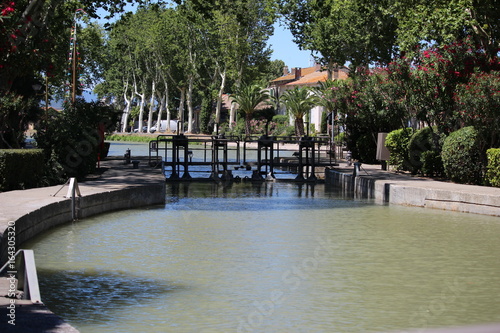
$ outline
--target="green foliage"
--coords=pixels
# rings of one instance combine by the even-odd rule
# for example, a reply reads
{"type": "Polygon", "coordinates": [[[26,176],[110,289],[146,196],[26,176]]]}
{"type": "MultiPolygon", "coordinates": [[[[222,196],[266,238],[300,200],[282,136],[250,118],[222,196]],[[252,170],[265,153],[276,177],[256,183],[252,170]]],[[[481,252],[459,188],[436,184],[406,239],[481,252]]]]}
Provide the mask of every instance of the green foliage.
{"type": "Polygon", "coordinates": [[[500,146],[500,70],[488,72],[473,73],[469,81],[458,86],[455,97],[457,103],[458,113],[457,115],[458,119],[467,125],[472,126],[478,131],[485,147],[496,147],[500,146]]]}
{"type": "Polygon", "coordinates": [[[482,153],[479,146],[478,134],[474,127],[469,126],[453,132],[445,139],[442,150],[442,159],[446,176],[450,178],[454,182],[470,184],[482,184],[482,174],[483,166],[481,162],[481,157],[482,153]]]}
{"type": "Polygon", "coordinates": [[[311,109],[312,108],[317,105],[318,100],[316,96],[311,94],[310,88],[302,87],[297,87],[285,91],[281,97],[284,104],[289,115],[293,117],[295,121],[296,135],[298,136],[302,136],[305,134],[304,125],[304,117],[308,116],[311,109]]]}
{"type": "Polygon", "coordinates": [[[327,119],[328,115],[327,115],[326,111],[323,111],[321,116],[321,120],[320,131],[322,133],[327,133],[327,119]]]}
{"type": "Polygon", "coordinates": [[[244,85],[239,89],[237,93],[230,96],[233,98],[233,103],[237,103],[240,111],[244,113],[246,121],[245,134],[250,136],[251,132],[250,123],[253,117],[258,105],[262,103],[268,99],[268,95],[259,84],[250,84],[248,85],[244,85]]]}
{"type": "Polygon", "coordinates": [[[335,143],[338,145],[345,145],[346,134],[345,132],[341,132],[336,135],[335,134],[334,140],[335,138],[335,143]]]}
{"type": "Polygon", "coordinates": [[[286,115],[274,115],[272,119],[272,121],[273,121],[280,125],[287,125],[289,120],[289,117],[286,115]]]}
{"type": "Polygon", "coordinates": [[[483,47],[490,56],[496,54],[498,42],[500,37],[498,3],[494,0],[471,1],[465,0],[440,0],[436,1],[422,0],[409,1],[402,0],[393,2],[390,10],[395,14],[398,21],[398,25],[396,33],[401,50],[410,51],[414,50],[414,46],[424,41],[430,43],[443,45],[454,41],[467,35],[477,44],[483,47]]]}
{"type": "Polygon", "coordinates": [[[294,126],[286,126],[283,131],[280,135],[288,137],[291,137],[296,135],[296,130],[294,126]]]}
{"type": "Polygon", "coordinates": [[[486,183],[496,187],[500,187],[500,148],[492,148],[487,150],[487,158],[488,162],[486,176],[485,181],[486,183]]]}
{"type": "Polygon", "coordinates": [[[322,54],[320,60],[322,64],[331,68],[333,64],[343,65],[349,61],[355,66],[377,61],[384,61],[389,62],[392,57],[394,49],[396,22],[395,16],[384,7],[386,1],[345,1],[341,0],[323,1],[311,1],[289,0],[287,1],[280,1],[283,15],[287,18],[288,25],[294,37],[294,41],[303,49],[322,54]]]}
{"type": "Polygon", "coordinates": [[[0,150],[0,191],[6,191],[33,188],[41,185],[41,180],[45,170],[44,155],[42,150],[38,149],[9,149],[7,150],[0,150]]]}
{"type": "Polygon", "coordinates": [[[28,122],[36,119],[40,112],[40,109],[36,106],[37,102],[35,99],[12,93],[4,95],[0,95],[0,149],[5,148],[21,148],[24,141],[24,133],[28,126],[28,122]]]}
{"type": "Polygon", "coordinates": [[[356,140],[355,147],[356,154],[353,153],[353,158],[358,160],[363,163],[372,164],[377,164],[376,157],[376,142],[372,134],[363,134],[356,140]]]}
{"type": "Polygon", "coordinates": [[[94,171],[97,160],[98,150],[104,138],[104,133],[114,130],[119,114],[114,109],[99,102],[86,102],[82,99],[77,99],[74,106],[67,104],[63,112],[58,112],[51,115],[51,119],[47,123],[47,127],[37,132],[37,145],[45,151],[46,160],[53,159],[61,166],[56,168],[62,172],[58,176],[59,179],[74,177],[81,179],[88,174],[94,171]]]}
{"type": "Polygon", "coordinates": [[[421,174],[429,176],[438,176],[442,174],[443,169],[442,164],[439,160],[439,156],[443,145],[444,135],[437,133],[436,128],[426,127],[415,132],[408,143],[408,152],[409,170],[414,174],[421,174]],[[432,150],[436,154],[425,153],[432,150]]]}
{"type": "Polygon", "coordinates": [[[156,138],[148,135],[142,135],[124,134],[126,135],[120,134],[108,134],[110,135],[106,135],[105,139],[109,141],[113,141],[134,142],[143,142],[147,143],[156,138]]]}
{"type": "Polygon", "coordinates": [[[389,133],[386,138],[385,145],[390,152],[390,158],[388,162],[390,166],[391,165],[395,166],[398,171],[402,171],[409,170],[409,162],[408,158],[409,154],[409,143],[411,138],[413,134],[413,128],[400,128],[402,129],[395,130],[389,133]]]}

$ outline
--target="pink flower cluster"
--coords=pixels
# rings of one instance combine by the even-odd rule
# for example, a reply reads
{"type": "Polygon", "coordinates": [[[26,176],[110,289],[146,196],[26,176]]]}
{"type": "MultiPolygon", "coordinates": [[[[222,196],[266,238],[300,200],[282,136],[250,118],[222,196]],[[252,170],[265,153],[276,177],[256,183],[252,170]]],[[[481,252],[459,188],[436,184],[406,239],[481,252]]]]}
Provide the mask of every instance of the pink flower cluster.
{"type": "Polygon", "coordinates": [[[14,12],[15,10],[15,2],[9,2],[3,6],[5,6],[6,7],[1,10],[1,15],[4,16],[8,16],[14,12]]]}

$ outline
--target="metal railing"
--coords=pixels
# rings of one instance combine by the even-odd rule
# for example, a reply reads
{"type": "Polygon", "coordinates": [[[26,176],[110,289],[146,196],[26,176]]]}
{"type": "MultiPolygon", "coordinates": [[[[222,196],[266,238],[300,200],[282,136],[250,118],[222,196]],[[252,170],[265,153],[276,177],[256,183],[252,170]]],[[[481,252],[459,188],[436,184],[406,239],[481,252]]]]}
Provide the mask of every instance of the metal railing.
{"type": "Polygon", "coordinates": [[[40,293],[36,268],[33,250],[23,249],[19,249],[16,253],[0,270],[0,276],[5,270],[8,276],[17,277],[17,290],[20,290],[24,292],[22,299],[28,299],[35,303],[42,303],[40,293]]]}

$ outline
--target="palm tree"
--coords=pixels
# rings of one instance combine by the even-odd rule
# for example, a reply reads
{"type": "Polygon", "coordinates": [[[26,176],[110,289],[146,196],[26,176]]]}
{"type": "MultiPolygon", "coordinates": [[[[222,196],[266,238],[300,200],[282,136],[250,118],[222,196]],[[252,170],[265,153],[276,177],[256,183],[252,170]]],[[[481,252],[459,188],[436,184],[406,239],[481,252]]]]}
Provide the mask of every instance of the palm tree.
{"type": "Polygon", "coordinates": [[[303,87],[295,87],[294,89],[285,91],[281,98],[285,105],[288,113],[294,118],[295,122],[295,131],[297,136],[302,136],[305,134],[304,129],[304,116],[308,115],[308,114],[313,107],[317,105],[317,97],[311,93],[310,89],[303,87]]]}
{"type": "Polygon", "coordinates": [[[245,116],[245,134],[250,136],[250,121],[252,118],[254,112],[259,104],[267,100],[269,97],[268,93],[258,84],[250,84],[248,85],[242,85],[239,90],[234,94],[230,96],[233,98],[233,103],[239,104],[239,109],[244,112],[245,116]]]}

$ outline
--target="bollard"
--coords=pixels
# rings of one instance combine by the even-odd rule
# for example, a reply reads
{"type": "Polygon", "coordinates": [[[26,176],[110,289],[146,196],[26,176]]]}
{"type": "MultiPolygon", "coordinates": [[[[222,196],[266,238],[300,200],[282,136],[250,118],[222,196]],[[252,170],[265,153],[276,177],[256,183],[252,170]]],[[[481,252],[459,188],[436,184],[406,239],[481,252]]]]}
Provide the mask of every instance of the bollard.
{"type": "Polygon", "coordinates": [[[362,163],[358,162],[354,162],[354,166],[353,177],[357,177],[358,176],[360,172],[360,168],[362,163]]]}
{"type": "Polygon", "coordinates": [[[130,149],[127,149],[125,154],[124,155],[125,164],[130,164],[131,162],[131,153],[130,149]]]}
{"type": "Polygon", "coordinates": [[[141,162],[138,160],[134,160],[132,161],[133,167],[133,169],[137,169],[139,168],[139,164],[141,162]]]}

